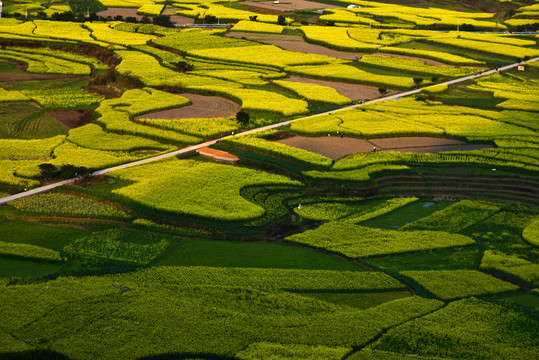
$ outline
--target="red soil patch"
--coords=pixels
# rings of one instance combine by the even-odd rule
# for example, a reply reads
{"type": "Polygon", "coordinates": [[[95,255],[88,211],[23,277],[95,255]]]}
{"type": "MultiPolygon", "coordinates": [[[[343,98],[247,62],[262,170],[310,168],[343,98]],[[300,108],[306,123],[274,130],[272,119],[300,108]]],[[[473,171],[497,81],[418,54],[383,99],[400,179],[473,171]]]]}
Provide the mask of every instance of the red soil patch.
{"type": "Polygon", "coordinates": [[[230,117],[236,115],[241,108],[240,105],[232,101],[222,97],[212,96],[205,96],[187,93],[178,94],[179,95],[187,98],[193,103],[183,107],[155,112],[135,117],[135,120],[143,119],[174,119],[197,118],[230,117]]]}
{"type": "Polygon", "coordinates": [[[93,110],[54,110],[47,113],[47,115],[53,118],[59,122],[63,125],[68,129],[72,129],[90,123],[93,115],[93,110]]]}
{"type": "MultiPolygon", "coordinates": [[[[319,80],[295,76],[292,76],[288,78],[282,80],[288,81],[306,83],[316,84],[333,88],[343,95],[353,100],[370,100],[378,98],[382,96],[378,91],[378,87],[332,81],[319,80]]],[[[390,90],[383,96],[388,96],[398,93],[394,90],[390,90]]]]}
{"type": "Polygon", "coordinates": [[[347,155],[362,152],[367,152],[372,151],[375,146],[377,151],[392,151],[422,153],[438,153],[442,151],[462,151],[475,150],[492,147],[492,145],[484,144],[470,144],[462,141],[450,139],[423,137],[404,137],[373,139],[368,140],[346,137],[341,138],[338,134],[331,134],[331,136],[325,137],[309,137],[297,136],[279,140],[277,142],[323,155],[334,160],[339,159],[347,155]]]}
{"type": "Polygon", "coordinates": [[[200,155],[211,158],[216,160],[228,162],[235,162],[241,159],[229,153],[207,147],[198,150],[197,151],[200,155]]]}
{"type": "Polygon", "coordinates": [[[237,38],[244,38],[249,40],[267,44],[275,45],[286,50],[329,56],[336,58],[347,60],[353,60],[361,58],[363,54],[351,52],[344,52],[331,49],[318,45],[308,43],[300,36],[289,35],[269,34],[248,33],[240,32],[227,32],[225,36],[237,38]]]}

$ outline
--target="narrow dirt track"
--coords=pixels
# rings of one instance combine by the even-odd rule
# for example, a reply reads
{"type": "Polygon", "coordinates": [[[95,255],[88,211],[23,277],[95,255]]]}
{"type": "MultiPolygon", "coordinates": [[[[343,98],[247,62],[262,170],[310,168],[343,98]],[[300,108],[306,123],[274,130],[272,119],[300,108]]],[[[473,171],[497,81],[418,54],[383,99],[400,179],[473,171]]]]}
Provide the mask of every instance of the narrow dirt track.
{"type": "MultiPolygon", "coordinates": [[[[422,89],[417,89],[386,97],[366,102],[360,105],[353,105],[330,111],[301,118],[274,124],[243,132],[232,136],[240,136],[260,132],[265,130],[278,128],[289,125],[291,121],[298,121],[326,114],[329,114],[339,110],[351,109],[382,101],[413,95],[419,93],[422,89]]],[[[216,139],[204,143],[188,147],[153,157],[101,170],[95,172],[89,176],[103,175],[117,169],[126,168],[179,155],[193,152],[201,148],[210,146],[216,143],[216,139]]],[[[6,197],[0,199],[0,205],[14,200],[49,191],[57,187],[69,184],[74,182],[78,179],[69,179],[58,182],[6,197]]],[[[485,71],[476,75],[472,75],[442,83],[449,85],[464,82],[473,79],[493,74],[499,71],[506,71],[518,67],[522,62],[520,62],[501,67],[497,70],[493,70],[485,71]]],[[[531,61],[539,61],[539,57],[528,60],[531,61]]]]}

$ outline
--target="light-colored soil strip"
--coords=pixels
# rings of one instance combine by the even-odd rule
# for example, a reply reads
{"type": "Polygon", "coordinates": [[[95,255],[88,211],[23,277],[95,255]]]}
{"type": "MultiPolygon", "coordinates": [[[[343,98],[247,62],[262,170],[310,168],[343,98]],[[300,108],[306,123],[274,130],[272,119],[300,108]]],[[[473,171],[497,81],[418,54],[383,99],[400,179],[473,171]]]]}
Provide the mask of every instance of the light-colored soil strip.
{"type": "Polygon", "coordinates": [[[236,156],[226,152],[214,149],[207,147],[204,148],[200,149],[197,152],[201,155],[212,159],[233,163],[239,160],[241,160],[236,156]]]}
{"type": "Polygon", "coordinates": [[[251,6],[269,9],[273,9],[281,11],[293,11],[307,9],[324,9],[341,8],[346,6],[343,2],[343,6],[339,6],[303,0],[287,0],[281,1],[277,4],[273,3],[275,2],[271,0],[269,1],[245,1],[240,3],[251,6]]]}
{"type": "Polygon", "coordinates": [[[242,38],[267,44],[275,45],[283,49],[287,50],[320,55],[324,55],[345,60],[353,60],[360,59],[363,54],[351,52],[344,52],[331,49],[318,45],[307,43],[301,36],[268,34],[246,33],[242,32],[227,32],[226,37],[242,38]]]}
{"type": "Polygon", "coordinates": [[[178,95],[188,98],[193,104],[182,107],[155,112],[135,117],[135,120],[143,119],[174,119],[197,118],[232,117],[236,115],[241,108],[240,105],[232,101],[222,97],[212,96],[206,96],[188,93],[183,93],[178,95]]]}
{"type": "Polygon", "coordinates": [[[377,151],[393,151],[423,153],[438,153],[442,151],[463,151],[483,149],[492,147],[492,145],[484,144],[470,144],[462,141],[450,139],[423,137],[403,137],[376,139],[365,140],[356,138],[346,137],[341,138],[340,134],[332,133],[325,137],[312,137],[296,136],[276,141],[278,142],[293,147],[302,149],[323,155],[334,160],[339,159],[347,155],[356,153],[373,151],[375,146],[377,151]]]}
{"type": "MultiPolygon", "coordinates": [[[[296,76],[292,76],[282,80],[287,81],[306,83],[316,84],[333,88],[343,95],[353,100],[370,100],[378,98],[382,96],[378,90],[378,87],[333,81],[329,81],[307,78],[296,76]]],[[[394,90],[390,90],[385,93],[384,96],[392,95],[398,92],[394,90]]]]}
{"type": "Polygon", "coordinates": [[[175,13],[180,9],[173,7],[167,5],[162,13],[162,15],[169,15],[173,23],[182,24],[191,24],[195,22],[195,19],[178,15],[175,13]]]}
{"type": "Polygon", "coordinates": [[[138,8],[108,8],[108,9],[97,13],[97,15],[104,17],[106,17],[110,16],[114,18],[114,17],[119,15],[123,16],[124,20],[127,17],[134,17],[138,20],[139,20],[144,16],[142,15],[138,15],[137,12],[138,8]]]}

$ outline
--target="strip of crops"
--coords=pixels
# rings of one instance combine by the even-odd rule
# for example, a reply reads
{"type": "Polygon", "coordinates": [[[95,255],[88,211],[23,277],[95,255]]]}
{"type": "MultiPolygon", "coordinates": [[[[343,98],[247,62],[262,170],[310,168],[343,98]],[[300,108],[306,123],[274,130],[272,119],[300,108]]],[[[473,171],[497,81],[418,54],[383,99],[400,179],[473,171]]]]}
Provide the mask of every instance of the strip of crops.
{"type": "Polygon", "coordinates": [[[249,47],[253,46],[253,42],[243,40],[219,36],[217,36],[225,31],[221,30],[204,30],[195,29],[187,31],[183,31],[158,38],[152,41],[153,43],[177,50],[181,51],[183,53],[189,53],[194,50],[207,49],[213,49],[238,47],[249,47]]]}
{"type": "Polygon", "coordinates": [[[238,63],[244,63],[258,65],[269,65],[281,69],[292,66],[315,64],[322,64],[335,63],[337,60],[328,56],[302,53],[284,50],[274,45],[253,45],[251,46],[246,46],[227,48],[192,50],[188,52],[191,55],[203,58],[224,61],[228,61],[238,63]]]}
{"type": "Polygon", "coordinates": [[[161,4],[144,4],[137,10],[137,14],[152,16],[159,16],[165,7],[165,5],[161,4]]]}
{"type": "Polygon", "coordinates": [[[400,273],[405,276],[412,279],[439,298],[443,300],[452,300],[465,297],[510,292],[514,292],[520,287],[475,270],[444,270],[432,271],[428,270],[426,271],[404,271],[400,273]]]}
{"type": "Polygon", "coordinates": [[[517,59],[521,59],[527,56],[531,57],[535,57],[539,56],[539,50],[531,49],[512,45],[500,44],[493,45],[490,43],[482,41],[469,40],[463,39],[437,38],[428,38],[420,40],[428,43],[432,43],[450,46],[467,50],[471,50],[493,55],[496,56],[502,56],[517,59]]]}
{"type": "Polygon", "coordinates": [[[537,320],[522,313],[497,305],[472,298],[449,303],[446,307],[427,315],[389,330],[376,342],[369,347],[375,350],[381,350],[430,357],[434,356],[456,358],[486,358],[496,360],[515,358],[525,359],[534,357],[536,353],[536,335],[539,328],[539,324],[537,320]]]}
{"type": "Polygon", "coordinates": [[[466,236],[439,231],[402,231],[374,229],[339,221],[334,221],[323,225],[315,230],[309,230],[303,233],[290,236],[285,239],[294,243],[298,243],[342,254],[349,257],[356,258],[380,255],[393,254],[469,245],[475,242],[466,236]]]}
{"type": "Polygon", "coordinates": [[[324,156],[301,149],[292,147],[282,144],[261,138],[256,135],[246,135],[244,136],[236,137],[224,140],[225,143],[267,153],[280,157],[293,160],[301,163],[310,167],[326,168],[332,165],[332,160],[324,156]]]}
{"type": "Polygon", "coordinates": [[[514,254],[512,255],[508,255],[495,250],[486,250],[481,260],[480,269],[488,271],[499,272],[515,276],[516,278],[520,279],[533,286],[539,286],[539,264],[533,263],[514,254]]]}
{"type": "Polygon", "coordinates": [[[253,219],[264,215],[264,210],[242,198],[239,193],[242,188],[249,185],[266,184],[279,184],[297,186],[302,184],[284,177],[250,169],[212,163],[173,159],[162,162],[158,162],[113,172],[113,176],[134,182],[133,184],[113,191],[113,193],[123,196],[152,208],[171,212],[198,216],[221,220],[242,220],[253,219]]]}
{"type": "MultiPolygon", "coordinates": [[[[32,34],[27,34],[35,36],[55,38],[79,41],[86,43],[95,44],[96,40],[91,37],[91,33],[86,27],[79,23],[65,22],[55,22],[43,20],[35,20],[34,23],[36,27],[32,34]]],[[[32,23],[27,22],[28,26],[32,23]]]]}
{"type": "Polygon", "coordinates": [[[111,205],[88,198],[65,193],[50,193],[19,199],[9,204],[14,207],[20,212],[36,214],[53,215],[79,216],[86,217],[123,218],[130,217],[124,212],[111,205]]]}
{"type": "Polygon", "coordinates": [[[29,168],[37,168],[37,164],[38,165],[44,161],[42,160],[0,160],[0,183],[15,186],[22,189],[27,188],[25,189],[36,187],[40,185],[40,182],[36,180],[24,178],[15,174],[24,169],[29,168]]]}
{"type": "Polygon", "coordinates": [[[319,359],[332,360],[340,360],[353,350],[349,347],[330,347],[318,345],[314,346],[294,344],[282,344],[263,342],[251,344],[248,348],[236,354],[235,357],[241,360],[270,359],[274,357],[287,358],[319,359]]]}
{"type": "Polygon", "coordinates": [[[303,205],[299,208],[295,208],[294,212],[305,218],[315,220],[323,220],[328,221],[342,219],[349,223],[357,223],[380,216],[417,200],[417,198],[395,198],[381,202],[377,201],[373,203],[359,203],[325,202],[303,205]]]}
{"type": "Polygon", "coordinates": [[[281,34],[285,28],[284,26],[260,22],[243,20],[240,21],[232,27],[231,31],[242,32],[266,33],[275,34],[281,34]]]}
{"type": "Polygon", "coordinates": [[[375,51],[380,45],[358,41],[348,36],[348,28],[340,27],[305,26],[300,28],[306,39],[310,42],[322,45],[328,47],[346,51],[375,51]]]}
{"type": "MultiPolygon", "coordinates": [[[[335,305],[295,294],[280,292],[265,293],[248,287],[228,286],[186,286],[182,281],[170,282],[171,273],[167,272],[149,282],[132,281],[128,276],[108,277],[63,278],[43,284],[4,287],[0,297],[3,305],[0,310],[5,331],[16,335],[18,339],[31,343],[38,340],[55,342],[56,351],[69,352],[71,357],[79,358],[84,354],[94,358],[118,358],[127,352],[137,358],[150,356],[167,351],[213,354],[229,356],[245,349],[251,344],[264,340],[286,344],[293,338],[295,343],[306,345],[318,344],[330,347],[350,347],[358,344],[365,345],[381,334],[384,329],[426,314],[444,306],[440,301],[415,297],[396,300],[364,310],[335,305]],[[71,332],[70,339],[81,345],[74,348],[55,340],[62,330],[71,332]],[[116,336],[120,332],[130,338],[147,338],[147,343],[142,347],[139,340],[126,342],[116,336]],[[90,346],[88,339],[107,339],[105,347],[90,346]],[[117,321],[106,316],[112,309],[119,311],[123,316],[117,321]],[[174,331],[174,324],[182,324],[182,332],[174,331]],[[20,303],[25,303],[25,311],[21,311],[20,303]],[[92,311],[80,312],[81,306],[92,311]],[[201,332],[201,323],[208,330],[201,332]],[[164,349],[162,339],[168,339],[164,349]],[[119,288],[127,292],[121,295],[119,288]],[[242,329],[239,337],[237,329],[242,329]]],[[[324,284],[326,280],[313,271],[307,272],[324,284]]],[[[203,271],[213,272],[211,268],[199,268],[203,271]]],[[[355,284],[361,283],[362,278],[355,278],[355,284]]],[[[166,269],[182,269],[171,267],[162,267],[166,269]]]]}
{"type": "Polygon", "coordinates": [[[522,234],[522,237],[531,244],[535,246],[539,246],[539,218],[536,218],[525,228],[522,234]]]}
{"type": "Polygon", "coordinates": [[[65,136],[59,135],[51,138],[31,140],[7,139],[0,139],[0,159],[10,160],[27,159],[47,159],[51,157],[53,150],[61,144],[65,140],[65,136]]]}
{"type": "Polygon", "coordinates": [[[266,79],[275,79],[282,78],[286,76],[286,74],[281,72],[261,72],[240,70],[234,69],[236,70],[228,70],[223,69],[207,70],[194,71],[190,73],[192,74],[210,77],[220,79],[227,81],[239,83],[247,86],[251,86],[266,85],[267,83],[266,79]]]}
{"type": "Polygon", "coordinates": [[[434,85],[420,89],[423,91],[429,94],[436,94],[441,93],[447,91],[448,87],[448,85],[446,84],[437,84],[439,85],[434,85]]]}
{"type": "Polygon", "coordinates": [[[141,232],[136,233],[121,231],[117,229],[113,229],[100,232],[96,232],[86,237],[77,240],[65,247],[64,250],[69,256],[135,263],[141,265],[147,265],[167,249],[171,245],[173,240],[170,236],[158,235],[153,240],[147,233],[141,232]]]}
{"type": "Polygon", "coordinates": [[[194,87],[199,90],[210,95],[220,95],[234,100],[241,103],[244,110],[285,116],[289,116],[305,114],[309,113],[308,103],[304,100],[287,97],[276,92],[263,90],[244,88],[235,88],[215,86],[206,86],[194,87]]]}
{"type": "Polygon", "coordinates": [[[315,170],[309,171],[304,171],[304,175],[313,179],[321,180],[354,181],[352,182],[361,181],[366,181],[371,179],[371,175],[378,173],[389,171],[393,172],[409,170],[409,167],[405,165],[381,164],[375,164],[371,165],[368,165],[358,169],[339,171],[319,171],[315,170]]]}
{"type": "Polygon", "coordinates": [[[24,259],[41,261],[50,262],[62,262],[62,258],[58,252],[53,250],[33,245],[18,243],[12,243],[0,241],[0,255],[5,256],[19,258],[24,259]]]}
{"type": "Polygon", "coordinates": [[[5,88],[0,88],[0,103],[9,102],[15,102],[28,101],[30,100],[27,96],[22,93],[18,91],[10,91],[3,89],[5,88]]]}
{"type": "Polygon", "coordinates": [[[176,131],[188,135],[204,138],[208,138],[237,131],[239,127],[236,120],[233,116],[232,118],[208,118],[174,119],[139,119],[140,123],[151,125],[163,129],[176,131]]]}
{"type": "Polygon", "coordinates": [[[33,49],[14,47],[7,47],[7,49],[19,52],[20,53],[36,54],[40,54],[45,56],[49,56],[69,61],[76,62],[83,64],[89,65],[96,69],[101,70],[105,70],[109,67],[94,57],[82,55],[76,53],[65,51],[56,50],[40,48],[31,48],[33,49]]]}
{"type": "Polygon", "coordinates": [[[358,41],[370,43],[387,46],[394,45],[402,43],[410,42],[412,39],[412,37],[405,35],[389,32],[383,31],[378,29],[356,28],[348,28],[348,33],[349,37],[358,41]]]}
{"type": "Polygon", "coordinates": [[[359,63],[367,66],[396,70],[401,72],[425,75],[427,76],[434,75],[446,77],[454,77],[452,78],[462,77],[473,74],[476,70],[475,69],[458,67],[440,66],[428,65],[421,61],[417,60],[374,55],[364,55],[359,61],[359,63]]]}
{"type": "Polygon", "coordinates": [[[22,22],[16,19],[12,18],[0,18],[0,33],[6,33],[16,35],[26,35],[30,37],[34,36],[33,32],[37,26],[32,22],[22,22]]]}
{"type": "Polygon", "coordinates": [[[168,68],[161,66],[156,58],[150,55],[139,52],[122,50],[117,52],[122,58],[122,62],[115,68],[120,74],[136,78],[142,82],[145,86],[181,86],[181,75],[178,73],[168,68]]]}
{"type": "Polygon", "coordinates": [[[103,126],[108,131],[120,134],[127,134],[155,140],[163,142],[171,142],[181,144],[195,144],[200,142],[200,139],[173,131],[169,131],[142,125],[132,122],[128,113],[121,111],[103,111],[99,110],[102,116],[95,120],[99,124],[103,126]]]}
{"type": "Polygon", "coordinates": [[[147,43],[147,42],[156,38],[156,36],[144,34],[119,31],[111,28],[107,23],[88,22],[83,25],[89,28],[92,32],[91,34],[96,40],[114,44],[123,45],[142,45],[147,43]]]}
{"type": "Polygon", "coordinates": [[[133,273],[124,280],[128,282],[146,284],[157,280],[164,285],[181,283],[187,286],[228,286],[252,288],[267,291],[285,290],[295,292],[348,292],[381,291],[399,289],[406,289],[401,283],[384,273],[378,272],[368,272],[346,271],[283,269],[246,268],[191,267],[159,267],[133,273]]]}
{"type": "Polygon", "coordinates": [[[330,22],[352,24],[368,24],[378,26],[383,25],[375,20],[371,19],[367,17],[361,16],[345,9],[340,9],[330,9],[326,10],[324,14],[320,16],[319,20],[330,22]]]}
{"type": "Polygon", "coordinates": [[[381,75],[365,71],[351,65],[345,64],[337,64],[314,65],[309,65],[288,67],[284,70],[288,73],[302,75],[309,77],[334,81],[340,81],[381,86],[402,89],[407,89],[416,86],[411,78],[397,76],[381,75]]]}
{"type": "Polygon", "coordinates": [[[121,135],[104,131],[98,124],[88,124],[86,125],[72,129],[69,132],[68,141],[72,142],[80,146],[91,149],[111,151],[130,151],[151,149],[162,150],[166,150],[171,148],[171,145],[166,145],[156,141],[141,137],[124,134],[121,135]]]}
{"type": "Polygon", "coordinates": [[[458,232],[470,226],[483,220],[501,209],[497,205],[483,201],[462,200],[446,208],[434,213],[430,216],[419,219],[402,227],[402,229],[409,230],[439,230],[451,232],[458,232]]]}
{"type": "Polygon", "coordinates": [[[0,54],[0,58],[7,60],[23,63],[28,65],[27,71],[33,73],[63,74],[70,75],[91,75],[91,68],[87,65],[54,57],[38,54],[32,54],[9,50],[3,50],[0,54]]]}
{"type": "Polygon", "coordinates": [[[386,53],[404,55],[420,57],[435,60],[440,61],[444,63],[458,65],[467,65],[484,66],[485,62],[472,59],[448,53],[430,50],[414,49],[403,48],[387,46],[380,49],[380,51],[386,53]]]}
{"type": "Polygon", "coordinates": [[[308,101],[327,103],[335,105],[346,105],[351,103],[352,101],[339,93],[333,88],[316,84],[302,83],[298,82],[284,81],[277,80],[272,83],[293,92],[300,97],[305,99],[308,101]]]}

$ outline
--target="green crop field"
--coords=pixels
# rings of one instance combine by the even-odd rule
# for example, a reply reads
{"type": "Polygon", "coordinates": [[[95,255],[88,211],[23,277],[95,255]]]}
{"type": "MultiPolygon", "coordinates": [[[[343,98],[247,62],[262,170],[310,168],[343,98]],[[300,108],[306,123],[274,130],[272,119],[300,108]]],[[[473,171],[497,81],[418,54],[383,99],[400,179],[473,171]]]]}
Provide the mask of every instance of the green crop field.
{"type": "Polygon", "coordinates": [[[3,3],[0,32],[0,359],[125,360],[189,359],[194,360],[457,360],[536,359],[538,352],[539,312],[539,61],[539,5],[532,0],[345,1],[341,0],[254,2],[206,0],[69,0],[65,1],[23,0],[3,3]]]}

